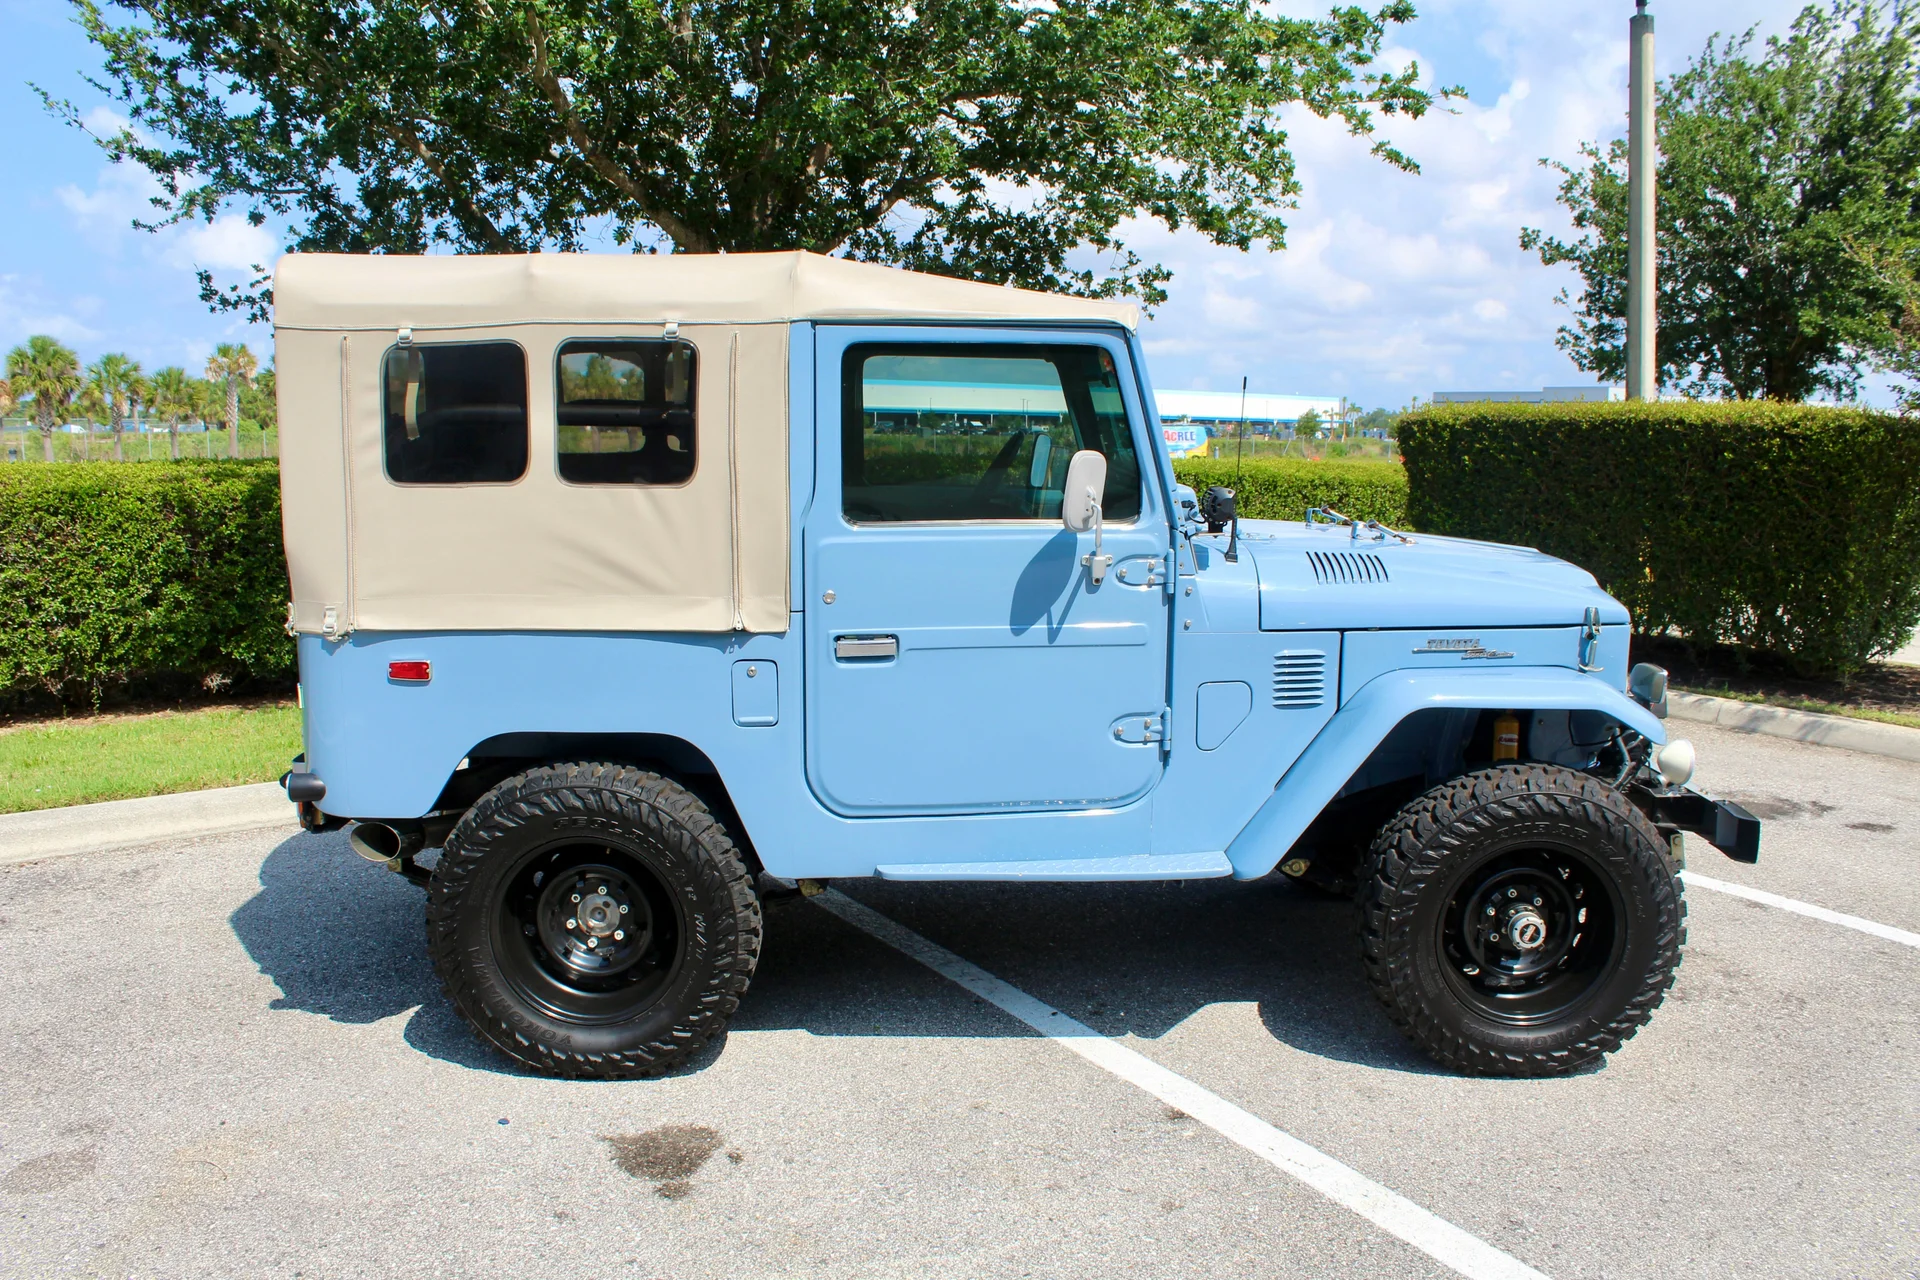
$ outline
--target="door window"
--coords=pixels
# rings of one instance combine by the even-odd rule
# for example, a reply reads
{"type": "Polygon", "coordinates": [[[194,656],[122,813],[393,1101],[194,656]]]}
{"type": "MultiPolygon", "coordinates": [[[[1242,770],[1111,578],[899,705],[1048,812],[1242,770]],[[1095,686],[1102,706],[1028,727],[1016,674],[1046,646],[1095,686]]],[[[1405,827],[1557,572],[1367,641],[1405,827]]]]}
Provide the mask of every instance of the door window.
{"type": "Polygon", "coordinates": [[[404,484],[509,483],[524,475],[528,458],[528,383],[525,356],[519,345],[505,341],[396,347],[386,353],[383,374],[383,448],[386,473],[391,480],[404,484]]]}
{"type": "Polygon", "coordinates": [[[1105,521],[1125,524],[1140,512],[1140,471],[1113,355],[1097,345],[861,345],[848,348],[843,369],[842,479],[844,515],[854,523],[975,520],[1058,520],[1066,471],[1074,451],[1093,448],[1106,456],[1109,470],[1101,507],[1105,521]]]}
{"type": "Polygon", "coordinates": [[[557,387],[558,467],[561,480],[578,485],[679,485],[690,479],[695,469],[695,347],[684,341],[655,339],[574,340],[559,347],[557,387]]]}

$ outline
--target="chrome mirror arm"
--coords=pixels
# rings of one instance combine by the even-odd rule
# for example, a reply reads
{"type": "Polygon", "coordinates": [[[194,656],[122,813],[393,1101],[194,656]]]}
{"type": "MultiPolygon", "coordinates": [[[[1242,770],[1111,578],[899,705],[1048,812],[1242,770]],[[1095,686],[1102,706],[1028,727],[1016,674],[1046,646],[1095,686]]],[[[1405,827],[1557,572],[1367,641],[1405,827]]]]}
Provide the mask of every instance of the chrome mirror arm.
{"type": "Polygon", "coordinates": [[[1090,490],[1089,499],[1093,517],[1092,524],[1095,542],[1092,552],[1082,555],[1081,564],[1088,568],[1091,582],[1096,586],[1100,585],[1113,562],[1113,557],[1102,552],[1102,535],[1103,519],[1099,497],[1090,490]]]}

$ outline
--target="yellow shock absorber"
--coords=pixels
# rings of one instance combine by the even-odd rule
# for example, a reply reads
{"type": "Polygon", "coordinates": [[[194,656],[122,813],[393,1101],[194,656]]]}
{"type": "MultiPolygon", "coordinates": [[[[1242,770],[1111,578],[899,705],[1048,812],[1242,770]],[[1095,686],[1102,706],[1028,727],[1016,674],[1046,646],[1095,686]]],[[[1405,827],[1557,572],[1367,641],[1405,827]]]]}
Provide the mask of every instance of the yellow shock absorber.
{"type": "Polygon", "coordinates": [[[1495,762],[1519,760],[1520,721],[1513,712],[1503,712],[1495,721],[1492,758],[1495,762]]]}

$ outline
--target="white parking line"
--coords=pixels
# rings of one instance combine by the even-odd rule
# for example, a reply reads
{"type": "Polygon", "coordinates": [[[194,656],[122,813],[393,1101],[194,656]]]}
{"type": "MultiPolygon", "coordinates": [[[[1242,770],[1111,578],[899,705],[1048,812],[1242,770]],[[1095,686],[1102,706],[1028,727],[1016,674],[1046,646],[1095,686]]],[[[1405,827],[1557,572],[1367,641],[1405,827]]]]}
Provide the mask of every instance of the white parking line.
{"type": "Polygon", "coordinates": [[[1688,870],[1681,873],[1682,878],[1689,887],[1699,887],[1741,898],[1862,932],[1911,947],[1920,948],[1920,934],[1738,884],[1720,880],[1688,870]]]}
{"type": "Polygon", "coordinates": [[[838,891],[829,888],[811,901],[994,1005],[1093,1064],[1153,1095],[1462,1275],[1478,1280],[1547,1280],[1543,1274],[1232,1103],[1092,1029],[838,891]]]}

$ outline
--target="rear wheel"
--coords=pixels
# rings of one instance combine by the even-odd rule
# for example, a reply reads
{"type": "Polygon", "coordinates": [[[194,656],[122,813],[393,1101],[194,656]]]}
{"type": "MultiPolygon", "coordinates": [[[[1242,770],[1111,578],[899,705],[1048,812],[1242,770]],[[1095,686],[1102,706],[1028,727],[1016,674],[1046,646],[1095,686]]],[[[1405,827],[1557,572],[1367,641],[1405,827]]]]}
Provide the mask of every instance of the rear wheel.
{"type": "Polygon", "coordinates": [[[1372,843],[1362,895],[1363,958],[1371,986],[1400,1030],[1446,1066],[1478,1074],[1537,1076],[1567,1073],[1610,1053],[1644,1025],[1671,985],[1684,939],[1684,907],[1666,843],[1644,815],[1620,793],[1587,775],[1556,767],[1523,764],[1484,770],[1436,787],[1401,810],[1372,843]]]}
{"type": "Polygon", "coordinates": [[[572,764],[535,769],[507,780],[481,798],[454,829],[430,881],[427,914],[430,953],[449,997],[485,1041],[526,1066],[559,1075],[620,1078],[657,1074],[684,1060],[724,1026],[752,977],[761,941],[761,911],[747,870],[726,831],[690,791],[653,773],[610,764],[572,764]]]}

